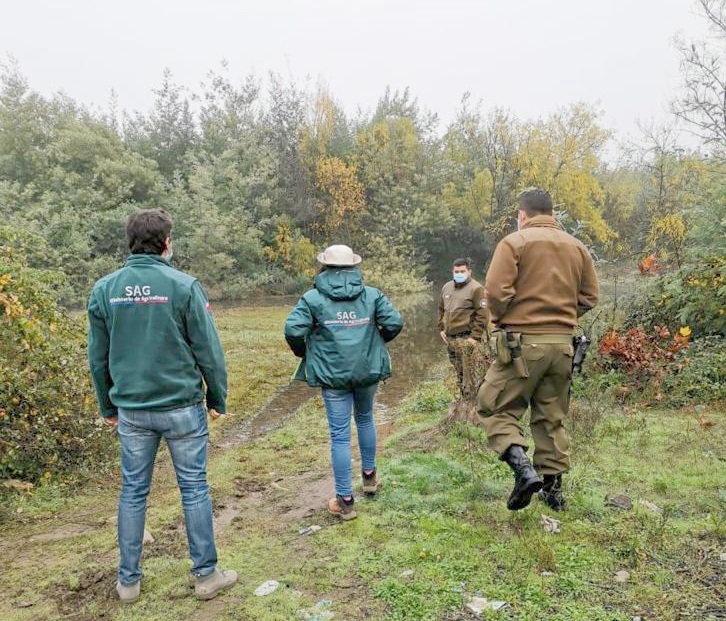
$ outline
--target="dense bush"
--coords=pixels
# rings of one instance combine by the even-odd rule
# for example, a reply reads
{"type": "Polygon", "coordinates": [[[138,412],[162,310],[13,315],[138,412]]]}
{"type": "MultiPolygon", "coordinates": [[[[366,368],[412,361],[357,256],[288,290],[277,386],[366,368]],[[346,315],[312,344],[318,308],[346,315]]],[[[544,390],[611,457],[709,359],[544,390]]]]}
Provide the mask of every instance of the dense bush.
{"type": "Polygon", "coordinates": [[[663,394],[667,403],[677,405],[695,404],[726,400],[726,338],[713,336],[700,339],[692,344],[688,349],[681,352],[676,357],[675,372],[667,374],[663,382],[663,394]]]}
{"type": "Polygon", "coordinates": [[[677,353],[687,347],[691,328],[684,328],[673,336],[668,329],[662,326],[656,326],[650,332],[641,327],[620,331],[612,328],[602,336],[599,343],[597,365],[601,371],[617,371],[623,373],[638,387],[643,387],[650,381],[660,382],[673,366],[677,353]]]}
{"type": "Polygon", "coordinates": [[[641,326],[620,331],[611,329],[600,339],[596,358],[588,367],[592,374],[588,379],[588,384],[598,384],[598,392],[608,393],[620,400],[635,398],[641,401],[653,401],[673,406],[706,403],[726,400],[726,339],[721,336],[707,336],[690,341],[691,329],[685,326],[672,335],[668,329],[662,326],[656,326],[649,331],[641,326]]]}
{"type": "Polygon", "coordinates": [[[726,256],[717,255],[694,259],[691,263],[675,272],[671,272],[652,278],[643,291],[631,305],[626,325],[630,327],[641,325],[650,330],[655,326],[666,326],[673,331],[681,326],[689,326],[695,338],[705,335],[726,335],[726,256]]]}
{"type": "Polygon", "coordinates": [[[108,463],[108,453],[113,437],[100,420],[89,380],[85,352],[85,333],[82,320],[73,318],[56,307],[54,285],[58,278],[57,273],[28,268],[22,256],[7,246],[0,246],[0,445],[0,479],[19,479],[31,482],[66,473],[85,463],[108,463]]]}

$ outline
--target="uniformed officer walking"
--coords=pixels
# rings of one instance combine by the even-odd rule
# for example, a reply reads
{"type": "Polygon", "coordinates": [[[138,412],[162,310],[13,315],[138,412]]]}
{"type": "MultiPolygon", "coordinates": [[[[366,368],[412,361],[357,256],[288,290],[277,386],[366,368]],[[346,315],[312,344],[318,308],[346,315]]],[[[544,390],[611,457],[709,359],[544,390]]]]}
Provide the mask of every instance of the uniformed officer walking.
{"type": "Polygon", "coordinates": [[[573,353],[572,336],[579,317],[594,307],[599,299],[599,287],[591,254],[580,241],[563,231],[553,216],[553,204],[550,195],[542,189],[533,189],[523,193],[519,198],[518,231],[507,236],[497,245],[486,279],[485,289],[486,301],[496,327],[492,339],[496,355],[478,392],[477,403],[478,416],[487,433],[489,445],[514,470],[515,484],[507,504],[510,511],[527,507],[533,494],[540,490],[540,498],[554,510],[564,510],[565,504],[561,489],[561,475],[569,469],[569,441],[563,423],[568,407],[573,353]],[[531,406],[530,424],[535,446],[532,465],[527,456],[528,446],[519,420],[531,406]]]}
{"type": "Polygon", "coordinates": [[[462,350],[462,345],[476,346],[487,332],[489,317],[485,299],[483,285],[472,278],[472,267],[470,259],[466,258],[455,259],[452,268],[452,280],[447,282],[443,287],[440,295],[438,307],[438,324],[441,339],[447,344],[449,358],[457,373],[459,388],[462,388],[464,372],[462,350]]]}

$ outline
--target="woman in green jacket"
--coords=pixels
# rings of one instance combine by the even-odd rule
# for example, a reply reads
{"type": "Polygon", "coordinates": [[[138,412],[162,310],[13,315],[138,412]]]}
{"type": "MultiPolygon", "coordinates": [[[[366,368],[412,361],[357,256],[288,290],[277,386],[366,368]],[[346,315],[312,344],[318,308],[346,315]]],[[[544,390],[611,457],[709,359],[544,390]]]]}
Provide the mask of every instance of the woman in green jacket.
{"type": "Polygon", "coordinates": [[[350,435],[351,411],[355,419],[361,456],[363,493],[376,494],[380,484],[376,471],[376,432],[373,417],[373,402],[378,382],[391,376],[390,357],[385,345],[401,331],[403,322],[400,314],[380,290],[364,285],[358,266],[362,258],[345,245],[332,245],[317,256],[323,267],[315,279],[313,288],[302,296],[288,317],[285,326],[285,337],[295,355],[302,358],[294,379],[306,381],[311,386],[321,386],[331,435],[331,458],[337,496],[328,502],[328,511],[346,520],[356,518],[352,486],[350,435]]]}

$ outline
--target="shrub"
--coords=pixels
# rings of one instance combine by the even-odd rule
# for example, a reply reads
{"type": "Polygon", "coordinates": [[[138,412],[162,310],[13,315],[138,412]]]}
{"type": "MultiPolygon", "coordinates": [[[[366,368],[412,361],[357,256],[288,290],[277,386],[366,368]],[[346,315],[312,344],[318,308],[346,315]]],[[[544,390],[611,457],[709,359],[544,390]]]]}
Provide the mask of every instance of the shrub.
{"type": "Polygon", "coordinates": [[[632,327],[640,325],[652,330],[656,325],[665,326],[674,331],[678,326],[686,325],[692,327],[694,338],[706,335],[726,335],[726,256],[707,256],[699,259],[695,262],[675,272],[668,273],[652,278],[644,290],[644,294],[631,304],[626,326],[632,327]]]}
{"type": "Polygon", "coordinates": [[[721,336],[707,336],[689,342],[690,328],[682,327],[673,337],[665,327],[657,326],[653,332],[646,332],[643,327],[629,329],[623,332],[611,329],[600,340],[597,358],[593,365],[595,376],[589,380],[602,384],[608,384],[608,378],[619,378],[619,386],[612,392],[615,399],[624,399],[630,395],[646,399],[650,398],[674,406],[720,401],[726,399],[726,339],[721,336]]]}
{"type": "Polygon", "coordinates": [[[726,338],[714,336],[700,339],[696,341],[686,350],[679,353],[676,359],[675,372],[665,376],[663,384],[663,392],[668,403],[677,406],[693,403],[703,403],[726,400],[726,338]]]}
{"type": "Polygon", "coordinates": [[[600,339],[598,351],[598,365],[602,371],[616,370],[623,373],[640,387],[653,380],[661,381],[674,361],[677,353],[688,346],[688,339],[691,333],[690,328],[685,327],[673,336],[667,328],[662,326],[655,326],[652,332],[646,331],[643,327],[631,328],[624,332],[612,328],[600,339]]]}
{"type": "Polygon", "coordinates": [[[11,478],[34,482],[53,475],[64,474],[86,462],[108,462],[107,455],[113,436],[107,432],[99,416],[90,384],[85,357],[85,335],[82,321],[71,317],[57,307],[53,287],[58,275],[52,272],[28,268],[23,258],[7,246],[0,246],[0,379],[0,479],[11,478]]]}

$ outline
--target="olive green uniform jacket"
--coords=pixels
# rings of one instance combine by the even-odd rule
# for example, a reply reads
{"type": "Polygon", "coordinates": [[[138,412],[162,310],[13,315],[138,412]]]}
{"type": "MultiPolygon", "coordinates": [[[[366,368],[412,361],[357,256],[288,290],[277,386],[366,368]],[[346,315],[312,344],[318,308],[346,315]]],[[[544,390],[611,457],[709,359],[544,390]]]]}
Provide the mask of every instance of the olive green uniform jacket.
{"type": "Polygon", "coordinates": [[[486,279],[486,298],[494,321],[498,327],[521,334],[521,355],[529,375],[523,377],[511,362],[504,364],[498,359],[490,366],[477,394],[477,411],[488,438],[489,446],[501,456],[511,445],[528,446],[520,420],[530,409],[530,427],[535,446],[533,461],[540,475],[555,475],[569,470],[569,439],[563,423],[568,409],[573,350],[571,339],[578,317],[592,308],[598,301],[599,287],[591,256],[583,244],[562,230],[552,216],[531,217],[518,232],[508,235],[497,245],[486,279]]]}
{"type": "Polygon", "coordinates": [[[443,286],[439,299],[438,310],[438,321],[439,331],[445,332],[447,336],[465,335],[480,340],[487,331],[489,316],[485,299],[485,288],[478,282],[471,278],[466,282],[460,285],[451,280],[443,286]]]}

